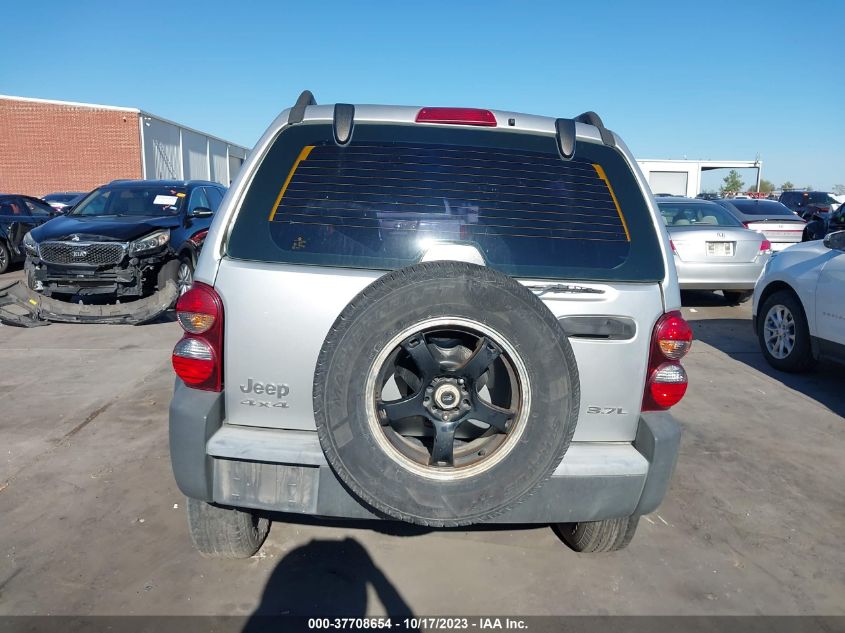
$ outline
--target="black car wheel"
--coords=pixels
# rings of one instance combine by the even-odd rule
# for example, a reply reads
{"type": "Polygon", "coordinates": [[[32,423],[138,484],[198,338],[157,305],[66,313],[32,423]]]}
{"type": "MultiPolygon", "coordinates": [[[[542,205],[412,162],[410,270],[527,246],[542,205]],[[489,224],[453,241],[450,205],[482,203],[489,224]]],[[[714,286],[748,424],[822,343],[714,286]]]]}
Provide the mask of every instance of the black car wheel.
{"type": "Polygon", "coordinates": [[[9,249],[3,241],[0,241],[0,274],[5,273],[8,269],[11,259],[9,249]]]}
{"type": "Polygon", "coordinates": [[[194,268],[191,261],[184,257],[180,262],[176,276],[176,281],[179,291],[179,296],[181,296],[187,292],[191,287],[193,283],[193,276],[194,268]]]}

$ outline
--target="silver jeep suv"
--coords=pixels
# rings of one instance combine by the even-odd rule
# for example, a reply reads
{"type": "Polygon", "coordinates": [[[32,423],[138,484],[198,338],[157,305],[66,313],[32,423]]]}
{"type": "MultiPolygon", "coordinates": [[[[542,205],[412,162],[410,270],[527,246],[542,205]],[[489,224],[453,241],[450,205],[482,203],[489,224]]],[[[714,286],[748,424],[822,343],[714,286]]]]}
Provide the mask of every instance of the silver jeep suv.
{"type": "Polygon", "coordinates": [[[641,515],[655,510],[665,495],[676,460],[681,429],[666,410],[682,398],[688,381],[679,361],[691,346],[691,331],[679,313],[680,295],[667,234],[646,182],[624,144],[590,111],[571,120],[469,108],[318,105],[306,91],[293,108],[283,111],[264,134],[226,196],[210,230],[196,270],[194,287],[177,302],[177,317],[185,332],[172,353],[178,379],[170,411],[171,460],[177,483],[186,496],[190,530],[196,547],[206,556],[249,557],[263,544],[272,512],[404,521],[434,527],[490,523],[547,523],[576,551],[610,551],[628,545],[641,515]]]}

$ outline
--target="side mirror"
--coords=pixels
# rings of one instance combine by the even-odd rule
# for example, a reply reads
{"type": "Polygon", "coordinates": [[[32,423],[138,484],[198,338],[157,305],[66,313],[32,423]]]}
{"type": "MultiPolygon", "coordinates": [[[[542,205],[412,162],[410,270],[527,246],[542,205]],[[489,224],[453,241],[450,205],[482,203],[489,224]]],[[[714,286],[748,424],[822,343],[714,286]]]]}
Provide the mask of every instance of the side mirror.
{"type": "Polygon", "coordinates": [[[824,237],[823,244],[828,248],[834,250],[845,251],[845,230],[830,233],[824,237]]]}
{"type": "Polygon", "coordinates": [[[189,213],[189,217],[200,218],[210,217],[213,215],[213,211],[206,207],[196,207],[189,213]]]}

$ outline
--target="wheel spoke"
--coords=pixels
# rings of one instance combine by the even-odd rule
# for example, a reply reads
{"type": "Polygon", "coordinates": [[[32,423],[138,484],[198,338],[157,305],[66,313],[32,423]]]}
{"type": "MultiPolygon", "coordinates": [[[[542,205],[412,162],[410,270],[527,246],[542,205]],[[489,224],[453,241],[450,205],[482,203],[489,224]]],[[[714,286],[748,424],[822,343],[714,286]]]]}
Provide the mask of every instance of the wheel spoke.
{"type": "Polygon", "coordinates": [[[514,411],[500,407],[484,401],[477,397],[476,399],[474,410],[468,417],[485,423],[496,429],[500,433],[507,433],[507,422],[515,415],[514,411]]]}
{"type": "Polygon", "coordinates": [[[401,346],[411,357],[414,361],[420,374],[420,378],[424,381],[430,380],[439,370],[439,363],[434,359],[426,342],[424,334],[418,334],[404,342],[401,346]]]}
{"type": "Polygon", "coordinates": [[[457,425],[454,423],[450,423],[435,421],[435,435],[430,459],[431,465],[443,465],[454,466],[454,436],[457,425]]]}
{"type": "Polygon", "coordinates": [[[391,421],[395,421],[414,416],[422,416],[427,417],[428,413],[422,405],[424,395],[424,391],[420,391],[405,398],[397,400],[379,403],[379,408],[383,411],[385,415],[381,422],[386,425],[391,421]]]}
{"type": "Polygon", "coordinates": [[[500,349],[486,337],[482,337],[476,350],[464,364],[454,372],[473,380],[477,379],[487,371],[492,362],[498,358],[501,353],[500,349]]]}

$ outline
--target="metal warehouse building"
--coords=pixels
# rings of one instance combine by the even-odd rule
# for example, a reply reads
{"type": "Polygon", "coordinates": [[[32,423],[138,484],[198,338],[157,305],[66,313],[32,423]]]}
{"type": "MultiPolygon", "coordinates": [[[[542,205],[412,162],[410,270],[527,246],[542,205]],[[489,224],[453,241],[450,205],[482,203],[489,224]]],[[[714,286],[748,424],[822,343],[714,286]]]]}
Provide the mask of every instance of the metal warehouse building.
{"type": "Polygon", "coordinates": [[[701,192],[701,179],[703,172],[719,169],[756,169],[756,190],[759,191],[762,172],[762,160],[748,161],[677,160],[653,159],[636,159],[654,194],[655,193],[667,193],[681,196],[694,197],[701,192]]]}
{"type": "Polygon", "coordinates": [[[57,191],[86,191],[116,178],[147,178],[206,179],[230,185],[249,152],[246,148],[138,109],[0,95],[0,192],[40,196],[57,191]]]}

